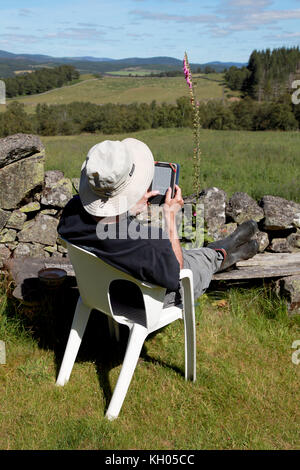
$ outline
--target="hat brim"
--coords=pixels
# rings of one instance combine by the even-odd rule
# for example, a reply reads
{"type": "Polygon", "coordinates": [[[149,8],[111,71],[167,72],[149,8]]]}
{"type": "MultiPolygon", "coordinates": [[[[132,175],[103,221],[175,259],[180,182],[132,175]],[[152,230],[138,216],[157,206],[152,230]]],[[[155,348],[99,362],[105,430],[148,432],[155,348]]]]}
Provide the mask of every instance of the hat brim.
{"type": "Polygon", "coordinates": [[[154,158],[148,146],[139,140],[131,138],[127,138],[122,141],[132,158],[135,168],[130,180],[123,190],[117,195],[110,197],[101,197],[94,192],[89,186],[86,171],[86,162],[82,165],[79,189],[79,195],[82,203],[86,211],[92,215],[99,217],[106,217],[119,215],[131,209],[143,196],[149,187],[153,179],[154,173],[154,158]]]}

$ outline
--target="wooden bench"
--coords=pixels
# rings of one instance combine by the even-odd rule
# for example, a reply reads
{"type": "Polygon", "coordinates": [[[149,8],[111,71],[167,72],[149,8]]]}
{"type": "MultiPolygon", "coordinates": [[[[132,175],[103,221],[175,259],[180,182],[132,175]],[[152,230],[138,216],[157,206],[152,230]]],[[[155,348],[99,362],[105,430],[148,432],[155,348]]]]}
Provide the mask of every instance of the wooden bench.
{"type": "Polygon", "coordinates": [[[300,253],[270,253],[266,252],[255,255],[252,259],[238,262],[235,268],[229,271],[218,273],[213,276],[213,280],[232,280],[274,278],[296,275],[300,275],[300,253]]]}
{"type": "MultiPolygon", "coordinates": [[[[249,260],[238,262],[234,268],[224,272],[218,273],[213,276],[213,282],[223,281],[232,284],[231,281],[264,280],[274,280],[277,282],[277,293],[281,290],[285,292],[288,303],[288,309],[289,313],[300,313],[300,286],[300,263],[300,253],[266,253],[258,254],[249,260]],[[291,292],[288,292],[289,288],[288,280],[298,283],[291,285],[291,292]],[[284,283],[283,289],[278,289],[280,283],[284,283]],[[294,285],[298,285],[295,293],[294,285]]],[[[76,288],[76,280],[73,268],[68,258],[56,258],[55,257],[42,259],[28,258],[11,260],[7,267],[11,278],[15,285],[13,296],[22,302],[30,304],[38,303],[41,295],[43,295],[41,287],[38,278],[38,271],[43,268],[63,268],[67,273],[67,281],[64,285],[64,288],[69,291],[76,288]]]]}

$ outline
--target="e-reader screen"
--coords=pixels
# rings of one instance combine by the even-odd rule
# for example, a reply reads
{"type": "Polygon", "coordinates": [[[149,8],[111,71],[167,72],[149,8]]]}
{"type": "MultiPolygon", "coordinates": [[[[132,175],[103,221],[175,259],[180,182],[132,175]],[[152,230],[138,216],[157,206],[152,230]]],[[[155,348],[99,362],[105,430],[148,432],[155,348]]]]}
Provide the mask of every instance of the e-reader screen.
{"type": "Polygon", "coordinates": [[[155,169],[154,176],[152,184],[152,190],[158,190],[161,195],[165,195],[166,191],[170,187],[171,183],[172,175],[172,169],[170,166],[166,167],[160,166],[155,169]]]}

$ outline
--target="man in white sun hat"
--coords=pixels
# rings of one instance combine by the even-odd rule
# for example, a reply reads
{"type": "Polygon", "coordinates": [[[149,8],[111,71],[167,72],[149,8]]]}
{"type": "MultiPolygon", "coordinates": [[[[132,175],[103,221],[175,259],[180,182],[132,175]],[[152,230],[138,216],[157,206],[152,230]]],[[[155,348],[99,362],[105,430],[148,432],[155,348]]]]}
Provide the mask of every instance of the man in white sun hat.
{"type": "Polygon", "coordinates": [[[79,189],[79,195],[74,196],[64,208],[58,228],[59,234],[70,242],[92,252],[109,264],[135,277],[167,288],[165,306],[181,302],[180,293],[179,271],[184,267],[192,269],[194,277],[194,295],[196,299],[207,289],[214,273],[227,268],[242,259],[246,259],[257,253],[258,249],[257,241],[251,239],[257,230],[257,222],[251,221],[241,224],[234,233],[225,239],[210,244],[204,248],[189,250],[182,249],[178,237],[175,218],[176,214],[184,206],[180,187],[176,185],[174,198],[171,198],[171,187],[167,191],[163,210],[165,229],[140,224],[135,217],[146,208],[150,198],[159,192],[149,190],[154,174],[154,158],[148,146],[137,139],[128,138],[122,141],[104,141],[92,147],[89,151],[86,159],[82,166],[79,189]]]}

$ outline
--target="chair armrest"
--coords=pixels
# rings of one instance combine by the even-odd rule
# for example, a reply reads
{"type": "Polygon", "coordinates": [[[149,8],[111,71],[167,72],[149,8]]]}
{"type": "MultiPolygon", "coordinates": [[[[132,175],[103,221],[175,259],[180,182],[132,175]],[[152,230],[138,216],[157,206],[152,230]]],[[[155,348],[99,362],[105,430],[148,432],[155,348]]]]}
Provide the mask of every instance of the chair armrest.
{"type": "Polygon", "coordinates": [[[180,272],[179,276],[180,280],[184,280],[182,279],[187,278],[192,282],[193,282],[193,274],[191,270],[189,269],[181,269],[180,272]]]}
{"type": "Polygon", "coordinates": [[[194,313],[194,301],[193,280],[193,274],[191,270],[189,269],[181,269],[179,277],[182,283],[183,291],[184,310],[192,312],[193,315],[194,313]]]}

